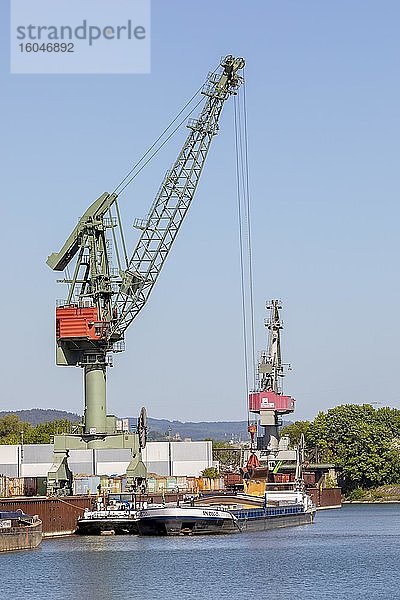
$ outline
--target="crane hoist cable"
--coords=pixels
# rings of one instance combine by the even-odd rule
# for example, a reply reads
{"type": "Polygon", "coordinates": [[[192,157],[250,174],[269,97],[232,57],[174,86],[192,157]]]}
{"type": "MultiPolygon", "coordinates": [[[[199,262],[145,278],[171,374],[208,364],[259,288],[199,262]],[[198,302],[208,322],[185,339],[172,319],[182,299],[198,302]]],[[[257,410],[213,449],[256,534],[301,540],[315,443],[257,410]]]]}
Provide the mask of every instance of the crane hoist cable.
{"type": "MultiPolygon", "coordinates": [[[[246,305],[245,282],[244,253],[242,218],[241,180],[240,174],[239,145],[238,116],[237,101],[235,96],[234,101],[234,118],[235,140],[236,183],[237,189],[237,202],[239,230],[239,249],[240,271],[241,295],[242,326],[243,348],[244,372],[244,379],[246,394],[247,396],[249,389],[248,349],[247,328],[247,318],[246,305]]],[[[248,412],[248,425],[250,425],[249,416],[248,412]]]]}
{"type": "MultiPolygon", "coordinates": [[[[251,213],[248,154],[247,125],[247,111],[244,91],[242,106],[236,96],[234,102],[235,149],[236,159],[237,200],[239,229],[239,242],[240,264],[242,324],[244,371],[246,398],[250,390],[250,381],[255,390],[256,380],[255,341],[254,324],[254,304],[253,279],[251,213]]],[[[250,427],[250,413],[247,409],[247,420],[250,427]]]]}
{"type": "MultiPolygon", "coordinates": [[[[196,91],[174,118],[153,143],[142,156],[133,166],[113,191],[113,193],[121,194],[125,189],[169,140],[187,119],[201,103],[202,99],[193,107],[189,113],[187,113],[172,132],[159,147],[141,167],[135,174],[135,171],[143,161],[162,139],[172,126],[201,92],[204,85],[202,84],[196,91]],[[123,185],[127,180],[127,184],[123,185]]],[[[211,73],[215,74],[219,67],[216,67],[211,73]]]]}
{"type": "MultiPolygon", "coordinates": [[[[204,100],[201,98],[188,114],[187,113],[184,117],[173,130],[170,134],[150,156],[144,164],[134,173],[135,168],[140,164],[144,158],[151,150],[169,128],[169,126],[153,144],[145,154],[132,169],[129,173],[133,173],[132,175],[125,184],[121,188],[122,182],[116,189],[116,193],[121,194],[130,184],[136,177],[147,165],[162,148],[173,136],[188,118],[204,100]]],[[[122,180],[125,181],[129,174],[122,180]]]]}
{"type": "Polygon", "coordinates": [[[251,215],[250,179],[248,155],[248,138],[247,115],[246,88],[244,84],[243,89],[243,100],[244,146],[245,168],[245,191],[247,216],[248,236],[248,254],[249,276],[249,290],[250,312],[251,339],[253,374],[253,389],[255,389],[256,383],[256,378],[257,366],[256,361],[255,338],[254,305],[253,265],[252,238],[251,215]]]}
{"type": "MultiPolygon", "coordinates": [[[[112,193],[120,195],[163,147],[171,138],[188,118],[202,102],[203,98],[200,99],[191,110],[187,113],[170,134],[150,156],[144,164],[138,169],[139,166],[148,155],[156,146],[182,114],[199,94],[204,86],[202,84],[187,102],[170,123],[124,177],[112,193]]],[[[116,217],[118,222],[122,247],[125,259],[126,267],[128,263],[128,257],[119,208],[117,198],[115,201],[116,217]]],[[[119,269],[121,269],[121,263],[117,244],[116,244],[114,228],[111,227],[115,247],[117,251],[117,261],[119,269]]],[[[108,210],[110,222],[112,222],[112,216],[111,209],[108,210]]],[[[65,278],[69,280],[71,276],[67,270],[65,278]]],[[[216,73],[216,69],[212,72],[216,73]]]]}

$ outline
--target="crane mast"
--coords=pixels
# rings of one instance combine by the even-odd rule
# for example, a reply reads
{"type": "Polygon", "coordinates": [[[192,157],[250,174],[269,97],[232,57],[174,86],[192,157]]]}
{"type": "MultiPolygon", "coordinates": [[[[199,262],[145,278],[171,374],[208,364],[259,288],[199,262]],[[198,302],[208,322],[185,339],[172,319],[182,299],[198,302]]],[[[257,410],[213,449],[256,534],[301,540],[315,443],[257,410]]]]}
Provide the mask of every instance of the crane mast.
{"type": "Polygon", "coordinates": [[[284,371],[282,363],[281,354],[280,331],[283,327],[282,323],[280,319],[279,311],[282,307],[281,303],[277,300],[272,300],[266,303],[266,307],[270,311],[270,318],[264,322],[269,332],[268,339],[267,350],[262,352],[260,358],[259,363],[260,391],[272,391],[278,394],[282,392],[281,385],[281,378],[284,377],[284,371]]]}
{"type": "Polygon", "coordinates": [[[106,449],[126,447],[132,449],[132,459],[127,471],[127,478],[131,487],[146,476],[145,468],[141,460],[141,450],[144,446],[146,421],[143,409],[140,417],[138,434],[123,435],[116,430],[116,418],[106,414],[106,370],[112,364],[111,353],[124,351],[124,337],[127,329],[146,303],[159,275],[193,199],[213,137],[218,133],[219,120],[224,103],[229,96],[236,93],[243,80],[238,72],[244,67],[244,60],[228,55],[221,61],[219,70],[210,74],[202,90],[206,100],[198,118],[188,121],[189,134],[173,166],[166,174],[146,219],[135,224],[142,232],[130,259],[123,233],[117,194],[105,192],[89,206],[59,252],[50,255],[46,263],[55,271],[63,271],[69,268],[71,261],[76,258],[72,273],[60,281],[69,285],[67,299],[59,302],[56,308],[56,364],[67,366],[82,366],[84,373],[85,412],[81,431],[75,435],[54,436],[54,463],[48,477],[48,492],[53,493],[70,493],[71,476],[66,460],[70,449],[106,449]]]}
{"type": "Polygon", "coordinates": [[[268,332],[268,338],[267,349],[261,353],[258,366],[258,389],[249,393],[249,411],[259,416],[259,425],[263,434],[257,438],[257,448],[267,454],[267,462],[273,466],[279,456],[279,430],[282,415],[294,412],[295,406],[294,398],[283,394],[281,381],[284,376],[284,367],[281,356],[281,348],[280,333],[283,327],[279,312],[282,307],[280,300],[275,299],[266,303],[266,307],[270,312],[270,317],[265,322],[268,332]]]}

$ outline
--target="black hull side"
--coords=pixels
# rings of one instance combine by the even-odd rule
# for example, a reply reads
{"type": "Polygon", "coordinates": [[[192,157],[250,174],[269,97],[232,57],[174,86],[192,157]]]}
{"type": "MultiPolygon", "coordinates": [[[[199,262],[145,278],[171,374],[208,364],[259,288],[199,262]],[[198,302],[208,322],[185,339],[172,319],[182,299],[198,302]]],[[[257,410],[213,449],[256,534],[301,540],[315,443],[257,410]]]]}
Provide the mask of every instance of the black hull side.
{"type": "Polygon", "coordinates": [[[166,536],[220,534],[228,534],[251,531],[265,531],[279,528],[299,526],[311,524],[314,519],[314,514],[309,512],[289,515],[264,516],[242,519],[236,521],[215,519],[195,519],[182,521],[182,518],[173,518],[169,517],[161,518],[148,518],[139,520],[138,525],[139,535],[144,536],[166,536]]]}
{"type": "Polygon", "coordinates": [[[238,519],[238,521],[240,528],[243,532],[248,531],[263,531],[286,527],[298,526],[310,524],[314,521],[314,513],[303,513],[295,515],[291,515],[273,516],[244,519],[238,519]]]}
{"type": "Polygon", "coordinates": [[[138,525],[139,535],[144,536],[169,536],[192,535],[211,535],[236,533],[240,531],[237,525],[233,520],[223,519],[194,519],[182,520],[182,518],[148,518],[139,520],[138,525]]]}

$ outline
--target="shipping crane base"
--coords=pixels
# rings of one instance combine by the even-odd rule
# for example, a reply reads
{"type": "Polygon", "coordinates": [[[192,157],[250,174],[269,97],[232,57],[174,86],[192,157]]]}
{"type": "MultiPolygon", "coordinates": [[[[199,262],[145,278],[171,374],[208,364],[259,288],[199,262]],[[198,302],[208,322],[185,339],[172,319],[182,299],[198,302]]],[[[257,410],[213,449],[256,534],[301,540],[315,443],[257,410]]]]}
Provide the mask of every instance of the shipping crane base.
{"type": "Polygon", "coordinates": [[[118,196],[104,193],[87,209],[60,251],[49,256],[47,263],[54,271],[64,270],[74,256],[79,253],[73,280],[62,281],[70,284],[69,296],[65,302],[58,302],[56,309],[56,365],[61,366],[79,366],[83,368],[84,382],[84,422],[77,427],[77,433],[54,435],[53,463],[47,477],[47,495],[72,495],[73,476],[68,464],[71,450],[93,450],[90,468],[95,475],[95,453],[99,450],[122,449],[130,450],[131,459],[126,471],[127,481],[126,486],[129,491],[137,491],[146,479],[146,468],[141,457],[141,450],[146,446],[147,430],[146,410],[142,408],[138,421],[137,433],[124,432],[118,429],[120,422],[114,415],[106,415],[106,394],[107,368],[113,366],[111,353],[123,349],[121,332],[109,336],[105,335],[109,325],[107,314],[110,310],[107,301],[112,295],[113,278],[107,250],[106,232],[109,228],[106,216],[118,196]],[[98,288],[96,293],[88,294],[77,302],[73,302],[73,290],[78,281],[86,288],[98,288]],[[84,268],[88,276],[78,280],[79,271],[84,268]]]}
{"type": "Polygon", "coordinates": [[[53,271],[66,271],[66,277],[59,282],[68,284],[68,297],[56,305],[56,364],[62,366],[78,366],[83,369],[85,406],[83,422],[73,434],[55,435],[53,464],[48,474],[47,483],[47,495],[70,495],[72,491],[72,473],[68,465],[69,452],[80,450],[93,450],[91,471],[96,475],[96,457],[102,450],[129,449],[131,458],[126,473],[128,491],[136,491],[145,485],[146,471],[141,452],[146,445],[147,431],[146,411],[142,408],[138,421],[137,432],[118,431],[118,419],[106,412],[106,390],[107,368],[112,366],[112,353],[124,351],[124,333],[146,303],[191,204],[212,140],[218,132],[221,112],[227,98],[236,94],[244,79],[237,73],[244,68],[245,60],[228,55],[222,59],[218,68],[209,74],[201,92],[205,99],[198,118],[188,120],[189,133],[173,166],[166,174],[146,219],[136,226],[142,233],[129,259],[118,206],[118,194],[123,191],[136,175],[134,171],[149,151],[141,159],[111,194],[106,192],[94,201],[85,212],[59,252],[51,254],[46,262],[53,271]],[[70,276],[69,266],[74,258],[75,262],[70,276]]]}
{"type": "Polygon", "coordinates": [[[53,465],[48,473],[47,482],[47,495],[54,495],[63,496],[72,494],[73,475],[68,465],[68,459],[70,455],[70,450],[91,450],[128,449],[131,453],[131,460],[126,470],[126,489],[133,492],[137,491],[145,481],[147,473],[146,468],[141,458],[141,450],[138,440],[138,435],[133,433],[117,432],[115,424],[117,420],[115,416],[107,416],[109,432],[93,436],[87,436],[83,434],[63,434],[54,436],[53,465]]]}

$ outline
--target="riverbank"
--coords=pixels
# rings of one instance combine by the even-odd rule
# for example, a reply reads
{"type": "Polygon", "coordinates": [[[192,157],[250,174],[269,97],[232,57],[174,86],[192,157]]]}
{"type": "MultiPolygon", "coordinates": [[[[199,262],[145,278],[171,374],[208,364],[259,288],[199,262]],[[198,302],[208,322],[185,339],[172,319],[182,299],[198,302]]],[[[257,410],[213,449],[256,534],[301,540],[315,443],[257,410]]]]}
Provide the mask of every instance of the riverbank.
{"type": "Polygon", "coordinates": [[[342,504],[354,505],[361,504],[400,504],[400,500],[343,500],[342,504]]]}
{"type": "Polygon", "coordinates": [[[400,484],[398,485],[386,485],[371,489],[357,488],[343,498],[343,503],[349,504],[364,503],[400,503],[400,484]]]}

